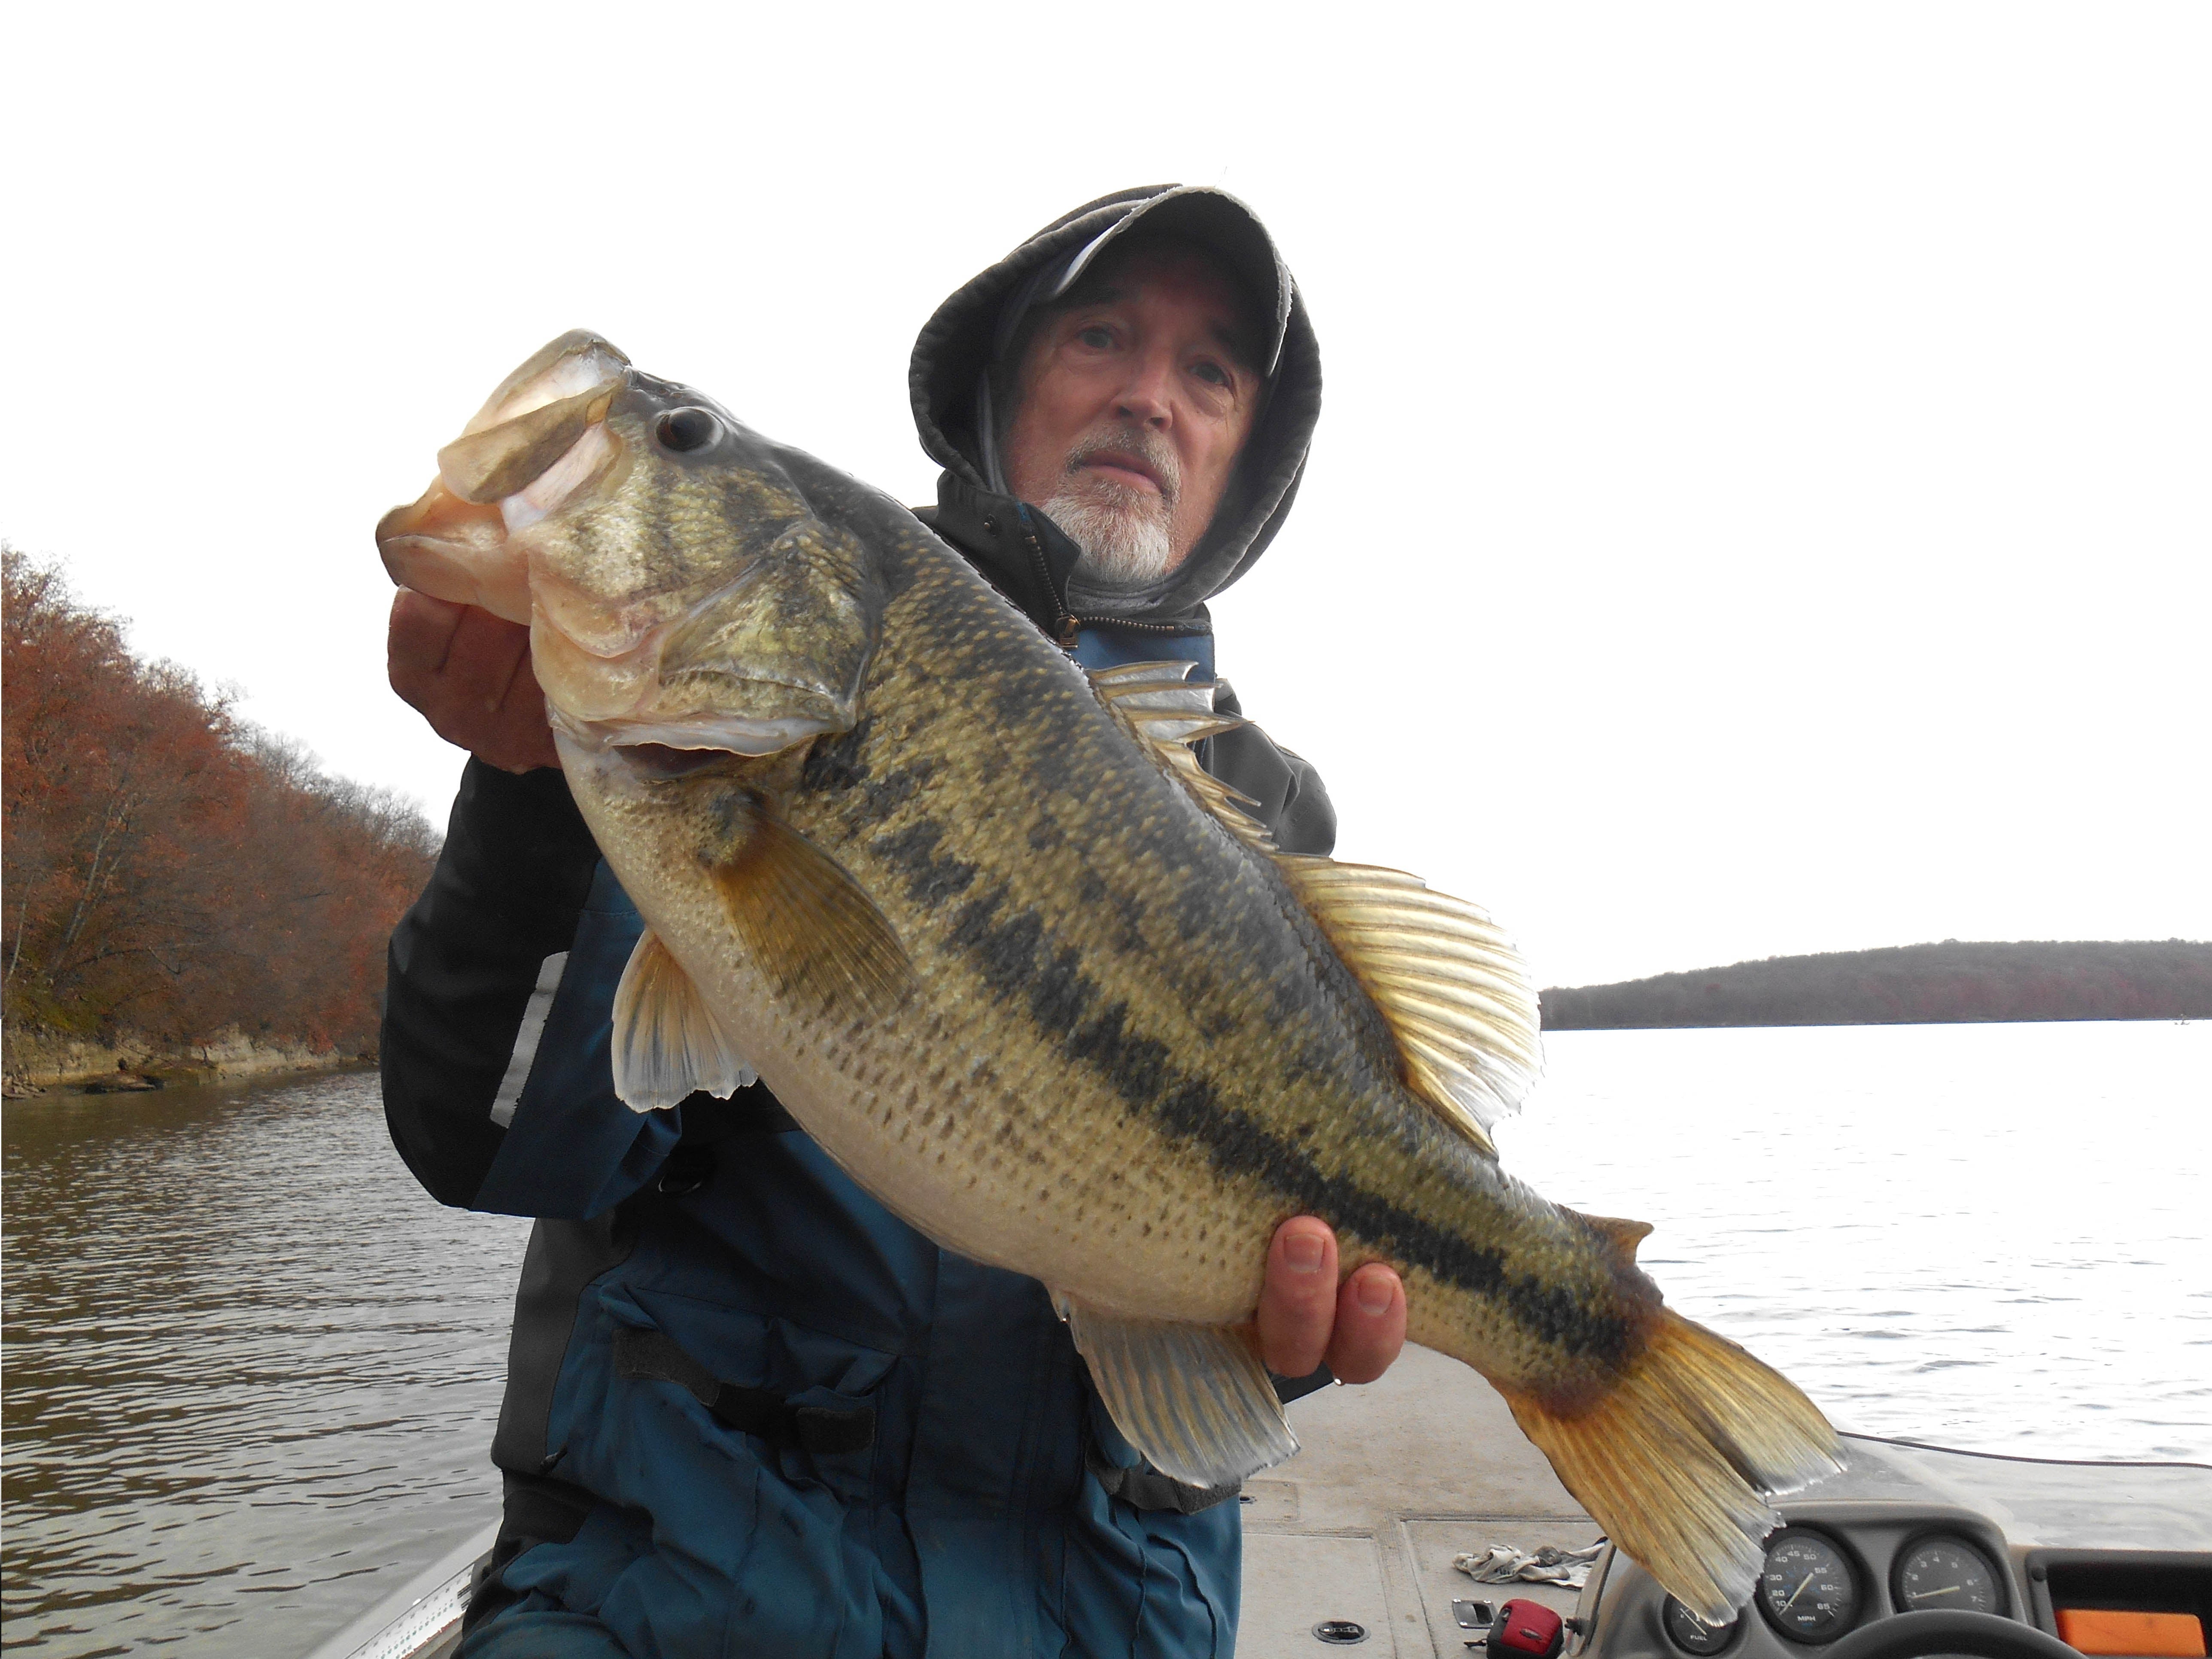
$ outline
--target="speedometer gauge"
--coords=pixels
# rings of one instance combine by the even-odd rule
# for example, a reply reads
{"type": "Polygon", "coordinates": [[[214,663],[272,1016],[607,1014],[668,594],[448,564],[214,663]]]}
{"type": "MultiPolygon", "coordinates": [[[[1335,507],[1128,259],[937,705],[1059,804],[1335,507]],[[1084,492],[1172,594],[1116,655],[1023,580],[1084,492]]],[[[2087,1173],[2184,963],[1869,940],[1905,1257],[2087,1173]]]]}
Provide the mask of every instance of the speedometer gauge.
{"type": "Polygon", "coordinates": [[[2001,1577],[1982,1552],[1960,1538],[1940,1534],[1921,1539],[1900,1554],[1893,1576],[1893,1588],[1896,1604],[1901,1611],[1960,1608],[1999,1615],[2005,1611],[2001,1577]]]}
{"type": "Polygon", "coordinates": [[[1850,1629],[1857,1617],[1862,1596],[1855,1571],[1841,1547],[1817,1531],[1787,1527],[1769,1539],[1755,1597],[1769,1623],[1781,1634],[1801,1644],[1820,1644],[1835,1640],[1850,1629]]]}

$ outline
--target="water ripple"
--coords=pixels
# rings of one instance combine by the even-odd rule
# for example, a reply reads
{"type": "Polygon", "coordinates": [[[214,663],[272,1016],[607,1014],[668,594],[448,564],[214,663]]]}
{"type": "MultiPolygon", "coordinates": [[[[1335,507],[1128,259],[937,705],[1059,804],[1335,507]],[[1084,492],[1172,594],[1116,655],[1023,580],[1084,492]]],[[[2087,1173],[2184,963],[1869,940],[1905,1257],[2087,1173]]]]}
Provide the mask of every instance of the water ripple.
{"type": "Polygon", "coordinates": [[[185,1644],[242,1656],[296,1656],[495,1514],[497,1483],[486,1460],[525,1224],[447,1211],[425,1196],[391,1151],[372,1076],[355,1074],[266,1085],[9,1103],[6,1119],[5,1463],[7,1649],[78,1659],[185,1644]]]}
{"type": "MultiPolygon", "coordinates": [[[[390,1149],[371,1076],[345,1076],[249,1088],[10,1103],[5,1123],[5,1636],[0,1646],[75,1659],[183,1645],[252,1658],[297,1656],[491,1517],[497,1488],[487,1461],[524,1224],[445,1210],[423,1195],[390,1149]]],[[[2212,1237],[2201,1204],[2212,1094],[2212,1028],[2142,1024],[1568,1034],[1551,1038],[1548,1078],[1525,1115],[1501,1128],[1507,1167],[1563,1202],[1658,1224],[1647,1262],[1674,1304],[1781,1365],[1844,1426],[1984,1449],[2048,1455],[2212,1458],[2212,1402],[2201,1350],[2212,1342],[2212,1237]]]]}
{"type": "Polygon", "coordinates": [[[1638,1216],[1657,1224],[1647,1264],[1674,1306],[1743,1343],[1794,1377],[1844,1427],[1985,1450],[2054,1456],[2212,1460],[2201,1346],[2212,1340],[2212,1229],[2201,1193],[2212,1164],[2212,1026],[2150,1023],[1553,1034],[1546,1079],[1523,1116],[1499,1127],[1505,1166],[1555,1199],[1600,1214],[1638,1216]]]}

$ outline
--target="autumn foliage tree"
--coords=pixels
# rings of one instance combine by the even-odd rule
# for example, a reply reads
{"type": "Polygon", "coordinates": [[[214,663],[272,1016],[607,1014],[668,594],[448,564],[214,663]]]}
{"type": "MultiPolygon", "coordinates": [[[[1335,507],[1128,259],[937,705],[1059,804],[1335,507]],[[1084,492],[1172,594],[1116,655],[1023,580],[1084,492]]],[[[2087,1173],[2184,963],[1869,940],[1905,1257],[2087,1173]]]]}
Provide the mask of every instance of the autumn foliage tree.
{"type": "Polygon", "coordinates": [[[134,658],[116,620],[77,603],[58,572],[5,550],[0,783],[4,785],[4,890],[0,892],[0,948],[9,1027],[104,1040],[125,1032],[181,1049],[234,1029],[257,1039],[361,1053],[374,1045],[386,937],[428,874],[437,839],[421,813],[392,793],[324,775],[298,746],[244,722],[183,668],[134,658]]]}

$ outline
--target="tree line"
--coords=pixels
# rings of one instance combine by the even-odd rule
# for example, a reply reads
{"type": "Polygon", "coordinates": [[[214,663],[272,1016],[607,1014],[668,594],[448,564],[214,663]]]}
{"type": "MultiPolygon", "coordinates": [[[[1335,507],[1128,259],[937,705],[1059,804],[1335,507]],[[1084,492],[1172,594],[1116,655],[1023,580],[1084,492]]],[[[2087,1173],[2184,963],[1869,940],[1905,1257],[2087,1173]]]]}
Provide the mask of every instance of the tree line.
{"type": "Polygon", "coordinates": [[[258,1042],[365,1054],[375,1047],[388,933],[428,878],[438,836],[412,804],[392,792],[325,775],[298,744],[238,718],[227,695],[209,693],[186,669],[134,656],[118,620],[78,602],[58,569],[6,549],[0,652],[0,788],[4,788],[4,886],[0,886],[0,952],[10,1051],[27,1035],[137,1042],[174,1053],[237,1032],[258,1042]]]}
{"type": "Polygon", "coordinates": [[[1775,958],[1607,985],[1545,990],[1540,995],[1544,1027],[1559,1030],[2070,1020],[2212,1018],[2212,943],[2174,941],[1946,943],[1775,958]]]}

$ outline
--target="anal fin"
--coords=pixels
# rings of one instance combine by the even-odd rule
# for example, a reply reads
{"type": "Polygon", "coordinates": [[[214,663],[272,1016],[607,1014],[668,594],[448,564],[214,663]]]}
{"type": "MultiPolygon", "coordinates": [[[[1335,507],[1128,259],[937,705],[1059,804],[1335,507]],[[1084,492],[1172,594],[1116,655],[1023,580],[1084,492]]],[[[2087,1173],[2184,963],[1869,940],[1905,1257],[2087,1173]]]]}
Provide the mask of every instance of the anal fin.
{"type": "Polygon", "coordinates": [[[1203,1488],[1231,1485],[1292,1456],[1298,1448],[1267,1373],[1248,1340],[1236,1328],[1126,1316],[1065,1298],[1062,1303],[1076,1346],[1113,1420],[1133,1448],[1170,1479],[1203,1488]]]}
{"type": "Polygon", "coordinates": [[[645,1112],[672,1106],[696,1091],[726,1097],[757,1079],[757,1074],[729,1042],[689,975],[649,927],[635,945],[615,994],[612,1025],[612,1067],[617,1096],[635,1111],[645,1112]]]}

